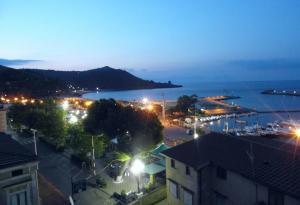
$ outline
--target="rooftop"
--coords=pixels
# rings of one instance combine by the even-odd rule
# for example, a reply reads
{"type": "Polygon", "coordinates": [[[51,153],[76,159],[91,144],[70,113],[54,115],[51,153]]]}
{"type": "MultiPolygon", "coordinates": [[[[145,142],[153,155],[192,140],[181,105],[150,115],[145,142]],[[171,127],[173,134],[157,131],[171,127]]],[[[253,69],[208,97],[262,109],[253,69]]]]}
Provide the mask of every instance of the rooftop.
{"type": "Polygon", "coordinates": [[[32,153],[17,142],[13,139],[12,139],[10,135],[5,135],[7,134],[0,133],[0,169],[2,169],[7,168],[30,162],[34,162],[37,161],[37,157],[32,153]]]}
{"type": "Polygon", "coordinates": [[[255,179],[258,183],[271,187],[289,195],[300,198],[300,146],[297,150],[295,146],[277,142],[275,143],[268,139],[264,139],[253,137],[246,137],[241,138],[219,133],[211,133],[194,140],[190,141],[164,151],[162,152],[167,156],[177,160],[197,169],[198,169],[208,164],[213,164],[242,175],[247,178],[253,179],[253,175],[251,161],[249,155],[254,156],[254,162],[253,164],[255,179]]]}

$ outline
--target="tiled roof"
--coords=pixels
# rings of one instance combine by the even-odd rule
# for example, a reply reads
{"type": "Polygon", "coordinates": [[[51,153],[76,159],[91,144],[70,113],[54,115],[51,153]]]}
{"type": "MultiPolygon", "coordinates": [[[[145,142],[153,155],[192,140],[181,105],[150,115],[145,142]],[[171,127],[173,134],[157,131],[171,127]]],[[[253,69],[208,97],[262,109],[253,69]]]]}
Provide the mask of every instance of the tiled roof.
{"type": "Polygon", "coordinates": [[[214,164],[225,168],[250,179],[253,179],[259,183],[277,190],[300,199],[300,145],[297,150],[295,145],[287,145],[283,143],[275,142],[267,139],[244,137],[246,138],[236,137],[218,133],[210,133],[210,134],[203,136],[196,140],[193,140],[162,152],[167,156],[173,158],[197,169],[208,163],[214,164]],[[251,153],[251,146],[254,159],[254,165],[252,169],[249,153],[251,153]]]}
{"type": "Polygon", "coordinates": [[[37,157],[13,139],[8,135],[1,133],[0,134],[0,169],[2,169],[26,163],[31,162],[37,161],[37,157]]]}

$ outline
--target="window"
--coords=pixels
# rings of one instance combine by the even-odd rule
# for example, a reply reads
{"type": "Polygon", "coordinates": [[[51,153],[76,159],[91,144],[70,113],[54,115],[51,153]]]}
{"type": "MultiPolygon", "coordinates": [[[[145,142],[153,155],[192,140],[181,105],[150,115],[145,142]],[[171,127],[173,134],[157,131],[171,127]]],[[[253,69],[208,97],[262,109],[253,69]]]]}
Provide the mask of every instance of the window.
{"type": "Polygon", "coordinates": [[[215,205],[225,205],[226,201],[226,197],[223,195],[219,193],[215,192],[215,205]]]}
{"type": "Polygon", "coordinates": [[[175,160],[173,159],[171,159],[171,167],[174,168],[175,168],[175,160]]]}
{"type": "Polygon", "coordinates": [[[16,170],[12,171],[12,177],[18,176],[23,174],[23,170],[21,169],[16,170]]]}
{"type": "Polygon", "coordinates": [[[190,175],[190,170],[189,166],[186,166],[186,175],[190,175]]]}
{"type": "Polygon", "coordinates": [[[172,195],[174,197],[178,199],[179,199],[179,191],[178,184],[175,182],[171,180],[169,180],[169,184],[170,192],[172,195]]]}
{"type": "Polygon", "coordinates": [[[273,190],[269,190],[269,205],[284,205],[284,195],[281,193],[273,190]]]}
{"type": "Polygon", "coordinates": [[[27,205],[27,198],[26,191],[21,191],[23,192],[16,193],[11,195],[10,198],[10,204],[8,205],[27,205]]]}
{"type": "Polygon", "coordinates": [[[185,188],[183,188],[183,204],[186,205],[193,205],[193,192],[185,188]]]}
{"type": "Polygon", "coordinates": [[[223,168],[218,166],[216,172],[217,177],[221,179],[226,179],[227,177],[227,171],[223,168]]]}

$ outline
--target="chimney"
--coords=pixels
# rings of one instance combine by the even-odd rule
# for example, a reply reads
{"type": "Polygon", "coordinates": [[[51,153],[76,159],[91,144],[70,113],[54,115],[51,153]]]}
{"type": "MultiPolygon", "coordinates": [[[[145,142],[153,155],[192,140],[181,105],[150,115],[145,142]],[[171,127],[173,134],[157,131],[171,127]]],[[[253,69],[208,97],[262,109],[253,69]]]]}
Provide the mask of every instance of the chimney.
{"type": "Polygon", "coordinates": [[[0,106],[0,133],[6,133],[7,131],[7,119],[6,115],[7,113],[7,109],[5,108],[1,105],[0,106]]]}

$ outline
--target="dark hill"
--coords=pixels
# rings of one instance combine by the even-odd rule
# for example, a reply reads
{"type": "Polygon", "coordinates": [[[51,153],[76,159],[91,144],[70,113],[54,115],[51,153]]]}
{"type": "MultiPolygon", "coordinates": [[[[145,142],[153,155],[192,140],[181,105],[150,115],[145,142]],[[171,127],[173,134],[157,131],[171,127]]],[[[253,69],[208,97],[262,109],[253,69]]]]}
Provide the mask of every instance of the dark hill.
{"type": "Polygon", "coordinates": [[[0,91],[5,92],[11,91],[16,92],[19,88],[21,91],[26,90],[32,90],[33,94],[38,93],[52,94],[57,90],[62,90],[66,93],[71,91],[67,88],[71,85],[77,89],[81,89],[93,91],[97,88],[102,89],[122,90],[137,89],[171,88],[179,86],[169,83],[159,83],[152,81],[144,80],[133,75],[123,70],[106,67],[83,71],[60,71],[50,70],[28,69],[14,69],[2,66],[0,66],[0,73],[0,91]]]}
{"type": "Polygon", "coordinates": [[[179,87],[170,83],[158,83],[151,81],[144,80],[135,76],[131,74],[126,71],[119,69],[114,69],[107,66],[106,67],[100,68],[84,71],[65,71],[43,70],[29,70],[35,73],[41,74],[46,77],[50,77],[59,79],[72,85],[75,87],[84,88],[88,90],[95,90],[97,87],[101,89],[113,89],[117,90],[138,89],[166,88],[179,87]]]}
{"type": "Polygon", "coordinates": [[[44,76],[27,70],[20,70],[7,67],[0,65],[0,93],[11,94],[29,95],[36,96],[45,96],[54,95],[56,90],[66,90],[67,88],[66,84],[57,79],[49,77],[44,76]]]}

